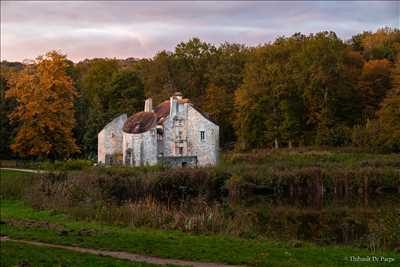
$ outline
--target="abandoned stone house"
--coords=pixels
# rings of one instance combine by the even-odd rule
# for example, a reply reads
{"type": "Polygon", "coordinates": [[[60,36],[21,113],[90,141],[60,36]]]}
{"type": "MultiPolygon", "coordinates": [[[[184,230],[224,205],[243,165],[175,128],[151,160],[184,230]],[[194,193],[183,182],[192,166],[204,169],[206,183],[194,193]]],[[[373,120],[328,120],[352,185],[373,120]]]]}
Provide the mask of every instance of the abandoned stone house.
{"type": "Polygon", "coordinates": [[[219,126],[193,105],[190,100],[185,98],[178,92],[171,96],[170,99],[163,102],[153,109],[151,98],[146,100],[144,111],[134,114],[128,118],[126,114],[122,114],[106,125],[98,135],[98,162],[101,164],[121,164],[137,166],[163,164],[174,166],[199,166],[214,165],[217,163],[219,151],[219,126]]]}

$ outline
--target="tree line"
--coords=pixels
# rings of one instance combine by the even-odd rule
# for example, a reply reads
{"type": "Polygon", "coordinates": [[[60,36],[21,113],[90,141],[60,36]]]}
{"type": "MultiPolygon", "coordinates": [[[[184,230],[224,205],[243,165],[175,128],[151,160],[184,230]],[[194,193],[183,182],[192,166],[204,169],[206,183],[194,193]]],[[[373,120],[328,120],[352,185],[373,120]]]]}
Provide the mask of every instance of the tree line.
{"type": "Polygon", "coordinates": [[[1,62],[1,114],[0,121],[1,157],[59,158],[80,157],[96,158],[97,150],[97,133],[112,119],[122,113],[132,114],[143,109],[143,102],[146,97],[152,97],[156,105],[168,98],[174,91],[179,91],[219,123],[221,131],[221,145],[225,148],[247,149],[273,147],[289,147],[315,145],[338,146],[357,146],[388,151],[400,152],[400,29],[383,28],[373,32],[363,32],[346,41],[341,40],[334,32],[322,32],[306,35],[297,33],[289,37],[280,37],[272,42],[254,47],[226,42],[216,46],[196,38],[178,44],[173,51],[161,51],[150,59],[129,58],[124,60],[104,58],[88,59],[74,63],[60,52],[52,51],[32,61],[20,62],[1,62]]]}

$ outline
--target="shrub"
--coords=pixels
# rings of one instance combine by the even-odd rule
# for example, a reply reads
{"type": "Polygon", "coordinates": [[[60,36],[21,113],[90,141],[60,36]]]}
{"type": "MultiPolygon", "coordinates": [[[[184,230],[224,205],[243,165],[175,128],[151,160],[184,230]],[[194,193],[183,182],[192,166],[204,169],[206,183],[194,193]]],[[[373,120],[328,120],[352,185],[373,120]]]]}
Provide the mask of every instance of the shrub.
{"type": "Polygon", "coordinates": [[[20,199],[24,196],[25,190],[31,186],[33,182],[34,177],[30,173],[18,174],[20,173],[10,174],[6,174],[7,171],[5,171],[1,170],[0,187],[0,197],[3,199],[20,199]]]}

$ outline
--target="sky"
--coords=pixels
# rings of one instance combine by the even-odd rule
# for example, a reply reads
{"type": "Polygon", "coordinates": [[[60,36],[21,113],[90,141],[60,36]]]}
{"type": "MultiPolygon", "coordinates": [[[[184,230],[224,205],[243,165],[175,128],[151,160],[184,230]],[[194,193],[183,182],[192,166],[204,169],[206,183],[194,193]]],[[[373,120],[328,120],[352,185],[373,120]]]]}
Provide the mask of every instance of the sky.
{"type": "Polygon", "coordinates": [[[267,1],[244,2],[180,1],[174,2],[158,1],[150,2],[128,1],[113,2],[101,1],[53,1],[41,2],[1,1],[1,60],[16,61],[35,58],[51,50],[57,50],[65,54],[74,61],[98,57],[121,58],[133,57],[137,58],[152,57],[158,52],[164,50],[173,50],[176,44],[194,37],[217,45],[225,41],[242,43],[251,46],[269,42],[282,35],[289,36],[297,32],[308,34],[327,30],[336,32],[340,38],[345,40],[356,34],[366,30],[373,31],[385,26],[398,28],[400,24],[400,1],[357,1],[353,2],[335,1],[284,1],[279,2],[267,1]]]}

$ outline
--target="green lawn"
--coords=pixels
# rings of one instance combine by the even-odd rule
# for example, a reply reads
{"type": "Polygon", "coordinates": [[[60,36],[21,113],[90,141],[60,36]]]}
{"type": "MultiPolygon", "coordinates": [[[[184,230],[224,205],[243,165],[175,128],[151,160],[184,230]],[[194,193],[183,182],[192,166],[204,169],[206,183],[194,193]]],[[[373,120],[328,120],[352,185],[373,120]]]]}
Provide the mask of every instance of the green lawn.
{"type": "MultiPolygon", "coordinates": [[[[399,254],[392,252],[379,252],[373,253],[368,251],[354,249],[349,247],[329,246],[325,247],[304,243],[288,243],[259,240],[251,240],[225,236],[192,235],[175,231],[166,231],[151,229],[132,228],[73,220],[62,214],[58,214],[50,211],[35,211],[29,207],[25,206],[19,201],[2,200],[1,205],[1,234],[17,239],[37,240],[50,243],[123,251],[169,258],[184,259],[201,261],[222,262],[232,264],[245,264],[255,266],[273,266],[282,267],[303,266],[307,267],[318,266],[353,266],[357,264],[346,259],[351,256],[384,256],[394,258],[394,263],[380,263],[379,266],[395,266],[400,260],[399,254]]],[[[373,266],[377,263],[362,263],[357,266],[373,266]]]]}
{"type": "Polygon", "coordinates": [[[104,266],[111,267],[109,266],[128,267],[154,267],[159,265],[148,264],[144,263],[137,263],[124,260],[115,259],[111,257],[94,255],[70,251],[64,249],[40,247],[35,245],[21,244],[10,241],[1,242],[1,266],[39,266],[44,267],[49,266],[72,266],[99,267],[104,266]]]}
{"type": "Polygon", "coordinates": [[[5,170],[1,169],[0,172],[1,177],[2,179],[5,178],[19,177],[24,176],[30,176],[34,174],[34,173],[25,172],[10,170],[5,170]]]}

